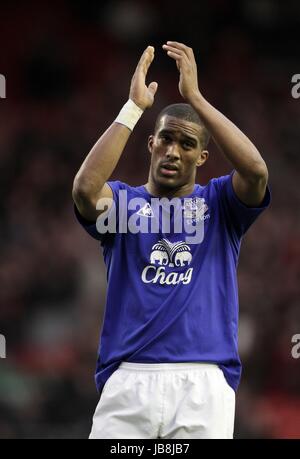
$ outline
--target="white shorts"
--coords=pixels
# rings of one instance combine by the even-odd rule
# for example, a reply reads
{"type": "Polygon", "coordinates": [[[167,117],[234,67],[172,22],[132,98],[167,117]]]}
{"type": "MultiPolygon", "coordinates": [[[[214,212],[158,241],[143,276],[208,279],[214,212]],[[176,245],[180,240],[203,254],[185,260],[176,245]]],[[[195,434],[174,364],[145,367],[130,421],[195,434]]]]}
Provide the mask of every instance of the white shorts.
{"type": "Polygon", "coordinates": [[[145,364],[123,362],[106,382],[94,415],[90,439],[153,439],[157,438],[172,439],[207,439],[211,438],[228,439],[233,437],[235,402],[235,392],[227,383],[221,369],[214,364],[198,363],[177,363],[145,364]]]}

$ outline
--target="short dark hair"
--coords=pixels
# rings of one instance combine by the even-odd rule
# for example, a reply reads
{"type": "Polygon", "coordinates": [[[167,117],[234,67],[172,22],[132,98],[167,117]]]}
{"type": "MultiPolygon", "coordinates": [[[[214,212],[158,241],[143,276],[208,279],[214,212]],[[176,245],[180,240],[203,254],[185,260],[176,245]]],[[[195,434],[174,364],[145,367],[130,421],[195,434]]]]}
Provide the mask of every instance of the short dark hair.
{"type": "Polygon", "coordinates": [[[207,130],[198,114],[191,105],[183,103],[175,103],[177,104],[172,104],[164,108],[159,114],[156,120],[155,127],[155,132],[158,130],[161,119],[165,115],[174,117],[191,122],[198,124],[201,128],[201,132],[200,139],[202,149],[206,148],[210,138],[210,134],[208,130],[207,130]]]}

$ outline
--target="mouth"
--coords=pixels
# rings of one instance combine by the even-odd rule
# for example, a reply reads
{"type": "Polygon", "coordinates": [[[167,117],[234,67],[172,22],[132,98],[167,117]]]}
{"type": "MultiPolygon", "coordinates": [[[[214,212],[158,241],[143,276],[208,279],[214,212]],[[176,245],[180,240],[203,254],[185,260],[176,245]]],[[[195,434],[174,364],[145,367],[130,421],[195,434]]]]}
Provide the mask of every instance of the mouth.
{"type": "Polygon", "coordinates": [[[165,163],[161,165],[160,166],[160,170],[163,176],[164,175],[170,177],[175,176],[178,172],[179,169],[178,166],[172,163],[165,163]]]}

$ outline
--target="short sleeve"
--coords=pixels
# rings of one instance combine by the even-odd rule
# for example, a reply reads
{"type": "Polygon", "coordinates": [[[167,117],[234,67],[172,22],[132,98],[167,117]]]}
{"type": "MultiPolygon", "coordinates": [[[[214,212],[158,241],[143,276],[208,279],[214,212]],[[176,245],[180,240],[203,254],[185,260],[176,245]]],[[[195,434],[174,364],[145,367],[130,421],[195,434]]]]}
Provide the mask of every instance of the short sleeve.
{"type": "MultiPolygon", "coordinates": [[[[79,223],[88,234],[95,239],[102,242],[102,244],[108,240],[112,240],[114,235],[113,233],[105,232],[107,233],[99,232],[97,228],[97,223],[86,220],[80,213],[75,204],[74,205],[74,210],[76,218],[79,223]]],[[[119,212],[118,213],[119,201],[119,190],[127,186],[119,181],[111,181],[106,183],[111,187],[111,191],[112,190],[115,207],[114,211],[115,211],[116,220],[117,220],[119,212]]],[[[111,208],[106,218],[107,219],[109,218],[110,212],[112,212],[111,208]]],[[[118,222],[116,221],[116,226],[118,222]]]]}
{"type": "Polygon", "coordinates": [[[216,179],[217,188],[222,207],[228,219],[229,223],[234,229],[239,237],[243,236],[252,224],[258,217],[269,205],[271,201],[271,195],[269,186],[267,186],[264,198],[260,206],[258,207],[250,207],[243,203],[237,196],[233,188],[232,178],[234,171],[229,175],[223,176],[216,179]]]}

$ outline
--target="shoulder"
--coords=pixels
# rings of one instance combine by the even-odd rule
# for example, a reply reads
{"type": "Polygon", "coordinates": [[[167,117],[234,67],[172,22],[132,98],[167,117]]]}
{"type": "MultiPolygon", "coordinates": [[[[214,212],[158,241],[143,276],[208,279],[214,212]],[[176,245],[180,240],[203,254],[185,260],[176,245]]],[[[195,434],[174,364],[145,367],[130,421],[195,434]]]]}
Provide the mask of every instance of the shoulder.
{"type": "Polygon", "coordinates": [[[233,172],[232,173],[225,175],[219,177],[213,178],[208,182],[207,187],[212,187],[218,189],[218,190],[226,186],[232,182],[232,178],[233,172]]]}
{"type": "Polygon", "coordinates": [[[107,183],[113,191],[122,190],[126,190],[132,192],[132,193],[143,194],[144,190],[143,192],[144,187],[142,186],[132,186],[124,182],[120,181],[108,181],[107,183]]]}
{"type": "Polygon", "coordinates": [[[197,186],[196,193],[199,194],[217,195],[221,195],[225,188],[229,187],[229,189],[232,185],[232,174],[227,174],[229,175],[226,175],[215,178],[210,179],[208,183],[205,185],[195,185],[197,186]]]}
{"type": "Polygon", "coordinates": [[[106,183],[110,186],[111,190],[112,189],[114,201],[117,202],[121,199],[124,203],[124,200],[128,201],[128,199],[138,198],[142,198],[148,201],[149,195],[144,186],[132,186],[124,182],[120,181],[110,181],[106,183]]]}

